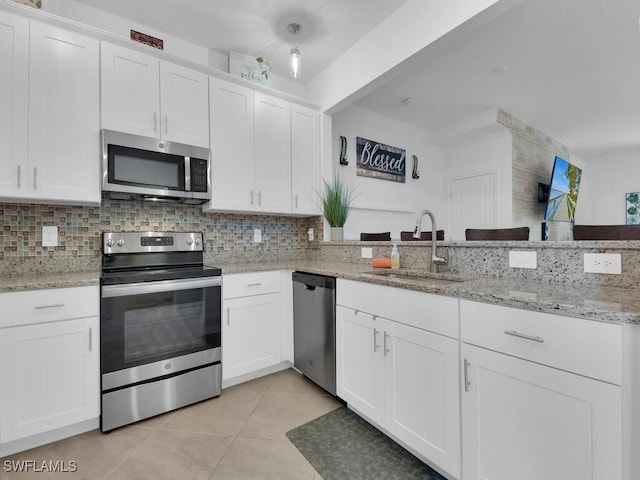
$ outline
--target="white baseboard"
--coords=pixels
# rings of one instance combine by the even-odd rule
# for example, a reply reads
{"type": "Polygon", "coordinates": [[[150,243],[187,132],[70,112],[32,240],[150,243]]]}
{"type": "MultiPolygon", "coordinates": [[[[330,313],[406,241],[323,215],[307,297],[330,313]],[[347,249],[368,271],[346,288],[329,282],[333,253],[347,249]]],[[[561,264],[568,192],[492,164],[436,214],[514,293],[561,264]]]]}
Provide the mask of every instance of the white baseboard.
{"type": "Polygon", "coordinates": [[[4,457],[66,438],[99,428],[99,417],[72,425],[24,438],[5,443],[0,445],[0,457],[4,457]]]}

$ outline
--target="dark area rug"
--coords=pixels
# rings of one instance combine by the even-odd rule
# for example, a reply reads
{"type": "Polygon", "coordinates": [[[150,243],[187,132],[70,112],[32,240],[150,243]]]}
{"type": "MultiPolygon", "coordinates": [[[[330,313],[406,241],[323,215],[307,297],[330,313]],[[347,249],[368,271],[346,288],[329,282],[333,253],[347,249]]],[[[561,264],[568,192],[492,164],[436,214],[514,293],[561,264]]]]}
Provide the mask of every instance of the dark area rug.
{"type": "Polygon", "coordinates": [[[290,431],[285,434],[325,480],[370,480],[375,479],[394,480],[446,480],[446,479],[347,408],[340,408],[290,431]]]}

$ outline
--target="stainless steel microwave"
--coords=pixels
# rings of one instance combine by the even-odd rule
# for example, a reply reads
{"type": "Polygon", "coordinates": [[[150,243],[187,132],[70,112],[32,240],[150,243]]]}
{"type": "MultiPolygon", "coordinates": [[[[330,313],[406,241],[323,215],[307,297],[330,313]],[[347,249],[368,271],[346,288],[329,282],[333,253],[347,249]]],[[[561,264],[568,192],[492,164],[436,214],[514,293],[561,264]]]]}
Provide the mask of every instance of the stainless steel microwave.
{"type": "Polygon", "coordinates": [[[139,198],[150,201],[175,202],[198,205],[205,203],[210,200],[210,149],[153,138],[135,135],[103,129],[101,133],[102,151],[102,190],[109,193],[110,197],[116,199],[128,199],[139,198]]]}

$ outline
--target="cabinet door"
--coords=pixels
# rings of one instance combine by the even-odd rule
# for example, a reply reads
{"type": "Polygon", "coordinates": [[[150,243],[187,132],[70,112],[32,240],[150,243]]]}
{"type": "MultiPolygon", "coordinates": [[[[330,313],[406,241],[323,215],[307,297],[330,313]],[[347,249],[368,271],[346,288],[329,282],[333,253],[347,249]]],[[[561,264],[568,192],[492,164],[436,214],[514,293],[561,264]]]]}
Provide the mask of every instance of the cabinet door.
{"type": "Polygon", "coordinates": [[[28,185],[28,91],[29,25],[28,20],[4,12],[0,12],[0,87],[0,143],[4,152],[0,158],[0,197],[18,197],[27,195],[28,185]]]}
{"type": "Polygon", "coordinates": [[[384,333],[383,346],[385,357],[385,384],[386,388],[385,411],[385,426],[391,433],[457,478],[460,478],[460,413],[458,375],[459,370],[458,341],[447,337],[387,320],[384,333]]]}
{"type": "Polygon", "coordinates": [[[222,340],[222,355],[223,381],[244,374],[280,363],[280,294],[269,294],[249,297],[230,299],[224,301],[222,340]]]}
{"type": "Polygon", "coordinates": [[[29,114],[29,148],[30,166],[33,176],[30,182],[35,197],[54,201],[92,203],[100,203],[99,170],[99,45],[97,41],[83,36],[36,22],[30,23],[29,114]]]}
{"type": "Polygon", "coordinates": [[[384,321],[371,315],[346,308],[337,305],[336,310],[336,362],[337,394],[352,407],[372,421],[382,425],[384,417],[384,374],[383,335],[384,321]]]}
{"type": "Polygon", "coordinates": [[[0,442],[8,442],[94,418],[99,415],[99,378],[98,317],[80,319],[10,328],[0,330],[0,378],[3,388],[0,397],[0,442]]]}
{"type": "Polygon", "coordinates": [[[211,103],[210,110],[212,157],[211,179],[212,189],[212,202],[203,209],[235,211],[249,211],[255,208],[256,193],[254,189],[254,108],[253,91],[249,88],[211,77],[210,81],[211,103]]]}
{"type": "Polygon", "coordinates": [[[160,119],[159,60],[145,54],[106,43],[101,43],[102,128],[153,137],[160,137],[160,119]]]}
{"type": "Polygon", "coordinates": [[[209,147],[209,112],[208,75],[169,62],[161,61],[160,66],[160,89],[162,138],[172,141],[205,147],[209,147]]]}
{"type": "Polygon", "coordinates": [[[320,215],[318,194],[320,190],[318,185],[319,151],[319,113],[314,110],[291,103],[291,150],[292,194],[292,213],[297,214],[320,215]]]}
{"type": "Polygon", "coordinates": [[[463,369],[462,382],[467,391],[462,393],[463,435],[463,478],[490,480],[530,480],[605,479],[622,478],[621,460],[622,450],[621,388],[619,387],[462,343],[461,355],[468,367],[463,369]]]}
{"type": "Polygon", "coordinates": [[[256,195],[257,210],[269,213],[291,213],[291,155],[290,106],[289,102],[262,93],[256,92],[254,96],[255,114],[255,141],[256,183],[257,191],[256,195]]]}

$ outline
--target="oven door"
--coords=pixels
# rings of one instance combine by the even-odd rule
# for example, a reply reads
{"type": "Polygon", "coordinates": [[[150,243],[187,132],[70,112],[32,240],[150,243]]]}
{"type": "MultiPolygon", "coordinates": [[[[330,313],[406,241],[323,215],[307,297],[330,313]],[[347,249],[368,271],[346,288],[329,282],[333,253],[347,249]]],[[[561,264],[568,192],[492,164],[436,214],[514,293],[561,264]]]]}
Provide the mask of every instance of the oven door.
{"type": "Polygon", "coordinates": [[[215,363],[220,361],[221,329],[221,277],[169,280],[111,285],[103,285],[101,291],[101,363],[103,391],[215,363]]]}

